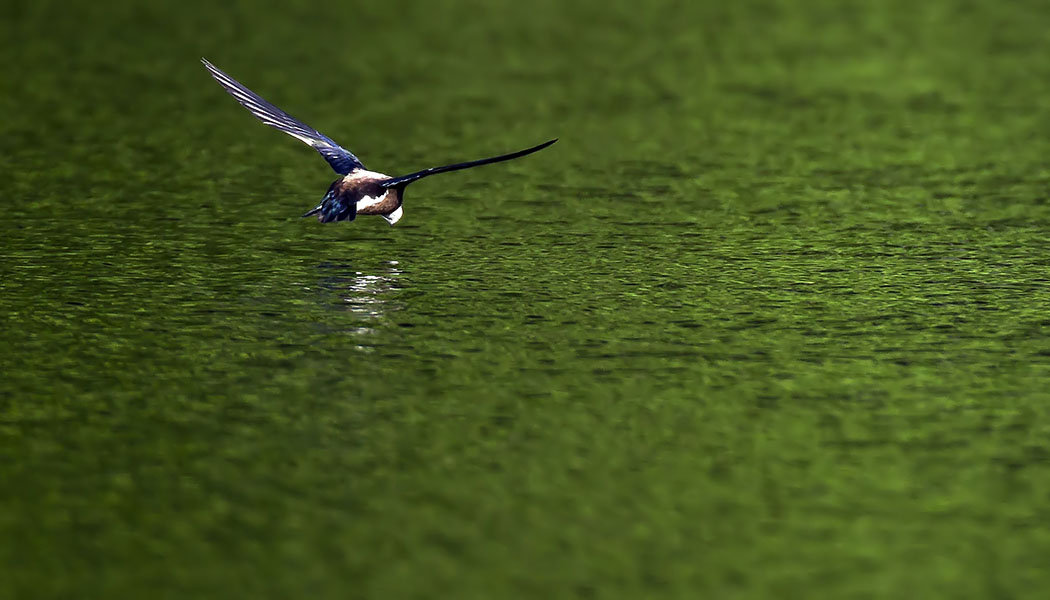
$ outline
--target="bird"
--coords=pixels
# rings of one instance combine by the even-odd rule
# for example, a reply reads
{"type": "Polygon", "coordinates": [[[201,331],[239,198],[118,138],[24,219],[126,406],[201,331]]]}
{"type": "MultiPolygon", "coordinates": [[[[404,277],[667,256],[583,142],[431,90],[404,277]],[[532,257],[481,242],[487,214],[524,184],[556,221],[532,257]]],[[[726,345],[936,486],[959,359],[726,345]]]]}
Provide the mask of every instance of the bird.
{"type": "Polygon", "coordinates": [[[318,205],[303,215],[304,218],[315,215],[320,223],[354,221],[357,215],[379,215],[392,226],[402,218],[404,193],[407,185],[431,175],[475,167],[519,158],[546,148],[556,142],[557,138],[520,151],[476,160],[434,167],[395,177],[367,170],[357,156],[339,145],[330,138],[267,101],[202,57],[201,61],[214,79],[249,112],[262,122],[289,135],[314,148],[341,177],[332,183],[318,205]]]}

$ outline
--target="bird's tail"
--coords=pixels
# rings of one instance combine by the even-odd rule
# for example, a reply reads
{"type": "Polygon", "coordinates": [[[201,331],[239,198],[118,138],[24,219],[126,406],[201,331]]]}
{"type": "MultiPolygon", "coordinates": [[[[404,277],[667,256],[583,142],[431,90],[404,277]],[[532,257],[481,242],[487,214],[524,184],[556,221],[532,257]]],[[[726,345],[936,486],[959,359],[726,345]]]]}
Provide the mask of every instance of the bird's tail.
{"type": "Polygon", "coordinates": [[[356,202],[346,198],[340,194],[337,185],[341,180],[338,180],[332,184],[319,205],[301,216],[305,218],[317,214],[319,222],[324,223],[343,221],[353,221],[356,217],[356,202]]]}

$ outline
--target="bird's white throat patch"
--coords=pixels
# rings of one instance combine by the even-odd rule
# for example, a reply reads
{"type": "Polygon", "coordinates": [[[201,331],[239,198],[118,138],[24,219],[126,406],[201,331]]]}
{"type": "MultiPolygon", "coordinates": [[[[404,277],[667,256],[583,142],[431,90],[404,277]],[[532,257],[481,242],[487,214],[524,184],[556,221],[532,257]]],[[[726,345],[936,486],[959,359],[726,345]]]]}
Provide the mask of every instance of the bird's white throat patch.
{"type": "Polygon", "coordinates": [[[403,214],[403,207],[399,207],[390,213],[385,215],[381,215],[390,225],[394,225],[396,223],[402,218],[403,214]]]}

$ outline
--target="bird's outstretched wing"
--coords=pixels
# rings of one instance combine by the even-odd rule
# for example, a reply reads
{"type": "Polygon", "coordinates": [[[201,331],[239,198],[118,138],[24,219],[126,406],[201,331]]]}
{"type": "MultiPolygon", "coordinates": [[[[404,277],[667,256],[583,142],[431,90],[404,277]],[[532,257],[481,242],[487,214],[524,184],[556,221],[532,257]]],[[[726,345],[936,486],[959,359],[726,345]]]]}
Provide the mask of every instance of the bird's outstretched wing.
{"type": "Polygon", "coordinates": [[[216,67],[203,57],[202,62],[216,81],[243,106],[264,123],[296,138],[317,150],[328,162],[337,173],[345,175],[356,169],[364,169],[363,164],[355,155],[338,145],[334,141],[270,103],[216,67]]]}
{"type": "Polygon", "coordinates": [[[558,139],[552,139],[539,145],[512,153],[466,162],[431,168],[382,181],[379,185],[386,189],[402,187],[416,180],[436,174],[470,168],[493,163],[515,159],[541,150],[555,143],[558,139]]]}

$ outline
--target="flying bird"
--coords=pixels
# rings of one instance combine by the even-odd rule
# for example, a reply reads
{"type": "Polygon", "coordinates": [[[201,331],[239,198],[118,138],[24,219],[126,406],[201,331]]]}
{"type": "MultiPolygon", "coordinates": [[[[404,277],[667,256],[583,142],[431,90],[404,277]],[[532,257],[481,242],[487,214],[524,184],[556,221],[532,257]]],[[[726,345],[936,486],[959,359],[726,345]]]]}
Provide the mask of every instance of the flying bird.
{"type": "Polygon", "coordinates": [[[202,62],[215,80],[244,107],[262,122],[292,136],[317,150],[341,177],[332,183],[318,206],[303,215],[305,217],[316,215],[321,223],[352,221],[359,215],[379,215],[392,225],[402,219],[404,190],[408,184],[428,176],[514,159],[536,152],[553,144],[558,139],[553,139],[533,147],[507,154],[471,161],[430,168],[397,177],[367,170],[358,158],[326,136],[270,103],[216,67],[203,57],[202,62]]]}

